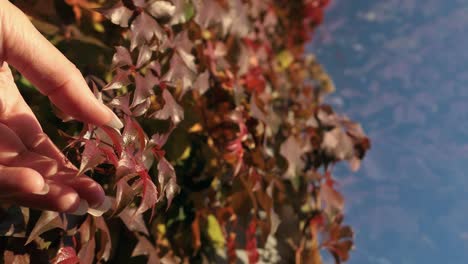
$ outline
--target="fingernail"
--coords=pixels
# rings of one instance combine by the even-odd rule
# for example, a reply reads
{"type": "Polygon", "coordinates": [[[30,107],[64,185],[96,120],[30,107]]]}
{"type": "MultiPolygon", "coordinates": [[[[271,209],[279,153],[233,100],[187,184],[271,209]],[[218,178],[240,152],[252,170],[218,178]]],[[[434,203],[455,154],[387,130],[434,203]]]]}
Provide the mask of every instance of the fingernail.
{"type": "Polygon", "coordinates": [[[120,129],[124,127],[123,123],[121,121],[118,117],[112,110],[108,108],[110,113],[112,114],[112,118],[106,125],[113,128],[120,129]]]}
{"type": "Polygon", "coordinates": [[[46,183],[44,183],[44,185],[42,189],[43,190],[38,191],[40,192],[36,192],[33,194],[43,195],[47,194],[49,192],[50,188],[48,184],[46,183]]]}
{"type": "Polygon", "coordinates": [[[74,212],[72,212],[68,214],[77,215],[85,215],[87,212],[89,207],[87,201],[81,198],[79,206],[74,212]]]}
{"type": "Polygon", "coordinates": [[[88,208],[87,212],[92,215],[95,216],[101,216],[111,208],[112,202],[110,198],[106,196],[102,204],[96,207],[92,208],[88,208]]]}

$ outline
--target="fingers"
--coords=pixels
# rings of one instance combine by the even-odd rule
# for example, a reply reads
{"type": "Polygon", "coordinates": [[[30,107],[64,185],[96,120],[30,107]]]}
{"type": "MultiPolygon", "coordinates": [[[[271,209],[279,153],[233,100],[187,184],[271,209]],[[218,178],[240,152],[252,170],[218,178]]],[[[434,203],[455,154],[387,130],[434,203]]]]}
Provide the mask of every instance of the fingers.
{"type": "Polygon", "coordinates": [[[69,165],[66,159],[59,149],[55,145],[43,131],[33,112],[21,96],[14,82],[7,64],[6,63],[0,67],[0,122],[4,124],[16,134],[27,148],[41,155],[55,159],[60,167],[67,166],[69,165]]]}
{"type": "Polygon", "coordinates": [[[95,98],[78,69],[37,31],[26,16],[12,4],[7,1],[0,1],[0,61],[6,61],[15,67],[43,93],[48,96],[54,104],[66,113],[80,120],[98,125],[109,125],[120,128],[123,126],[119,119],[106,107],[95,98]]]}
{"type": "MultiPolygon", "coordinates": [[[[4,173],[0,178],[0,196],[10,195],[22,190],[27,195],[40,192],[44,187],[44,178],[48,178],[48,182],[52,182],[56,185],[72,188],[73,192],[78,195],[92,206],[98,206],[103,203],[105,194],[101,186],[89,177],[84,176],[76,177],[78,171],[71,165],[66,163],[65,158],[48,137],[43,134],[37,140],[36,144],[32,144],[32,149],[44,155],[39,154],[26,147],[16,133],[7,126],[0,122],[0,134],[2,137],[0,141],[0,162],[3,166],[4,173]],[[13,167],[8,169],[4,166],[13,167]],[[40,177],[41,181],[36,180],[40,177]]],[[[16,201],[19,205],[21,200],[16,201]]],[[[28,204],[21,204],[26,206],[28,204]]]]}
{"type": "Polygon", "coordinates": [[[48,181],[45,185],[47,190],[42,189],[37,192],[39,184],[35,185],[31,183],[32,179],[31,175],[36,176],[34,179],[43,179],[38,173],[28,168],[10,168],[4,167],[0,169],[0,196],[1,200],[36,209],[62,212],[82,215],[88,212],[93,215],[100,216],[110,208],[109,200],[105,198],[102,188],[96,183],[87,177],[81,177],[70,183],[65,184],[60,182],[48,181]],[[23,180],[21,184],[11,178],[14,179],[18,177],[23,180]],[[97,195],[98,191],[91,192],[92,189],[101,190],[102,195],[97,195]]]}
{"type": "Polygon", "coordinates": [[[54,181],[63,183],[71,187],[78,193],[81,198],[86,200],[90,207],[96,207],[100,205],[104,202],[105,197],[105,193],[101,185],[96,182],[90,178],[86,176],[80,176],[76,177],[77,170],[69,170],[67,171],[63,171],[58,173],[49,179],[54,181]]]}
{"type": "Polygon", "coordinates": [[[0,161],[5,162],[3,163],[8,163],[12,161],[21,153],[27,151],[26,147],[24,146],[22,142],[15,133],[4,124],[0,123],[0,135],[2,136],[2,140],[0,142],[0,161]]]}
{"type": "Polygon", "coordinates": [[[70,62],[37,31],[19,10],[7,1],[0,1],[0,122],[0,132],[2,136],[0,144],[0,164],[8,164],[8,168],[4,167],[1,185],[5,190],[22,190],[22,194],[15,194],[13,202],[21,205],[55,211],[72,211],[83,207],[87,200],[93,205],[100,205],[103,201],[104,193],[101,186],[88,177],[83,176],[76,178],[76,169],[66,162],[63,155],[43,132],[34,115],[17,90],[7,64],[1,64],[5,59],[19,70],[60,108],[65,112],[80,120],[99,125],[106,124],[113,127],[121,128],[123,123],[106,107],[97,101],[87,86],[83,78],[74,65],[70,62]],[[40,185],[37,181],[38,175],[42,180],[42,187],[47,186],[44,182],[44,178],[48,179],[50,191],[45,195],[35,194],[40,185]]]}
{"type": "Polygon", "coordinates": [[[34,170],[29,168],[11,167],[7,167],[0,165],[0,196],[10,196],[15,194],[22,193],[32,194],[37,193],[37,194],[44,193],[48,189],[41,174],[34,170]]]}
{"type": "Polygon", "coordinates": [[[35,170],[41,175],[47,177],[56,174],[58,170],[58,165],[56,161],[48,157],[40,155],[36,153],[29,151],[18,136],[8,127],[0,122],[0,135],[2,135],[0,142],[0,165],[3,165],[11,167],[28,167],[35,170]]]}
{"type": "Polygon", "coordinates": [[[28,207],[37,209],[54,211],[80,214],[81,213],[85,214],[88,208],[86,202],[80,202],[80,198],[77,192],[72,188],[68,186],[50,181],[49,186],[49,190],[47,194],[40,195],[36,194],[28,193],[21,193],[2,199],[13,203],[28,207]],[[78,211],[85,211],[83,212],[75,212],[79,209],[82,209],[78,211]],[[80,207],[86,207],[84,208],[78,208],[80,207]]]}
{"type": "Polygon", "coordinates": [[[81,214],[88,212],[88,203],[91,208],[98,208],[105,200],[104,192],[101,186],[90,178],[82,176],[72,179],[67,179],[59,178],[56,182],[53,177],[45,182],[43,176],[36,171],[30,168],[18,167],[8,167],[0,165],[0,196],[1,200],[7,201],[29,207],[38,209],[81,214]],[[76,212],[78,207],[84,207],[79,210],[84,212],[76,212]]]}
{"type": "Polygon", "coordinates": [[[7,64],[5,63],[0,68],[0,121],[16,133],[26,146],[28,147],[32,145],[35,139],[35,135],[42,133],[42,129],[34,114],[22,97],[15,84],[10,70],[7,64]]]}
{"type": "Polygon", "coordinates": [[[18,156],[11,162],[7,165],[10,167],[16,167],[25,166],[32,169],[36,171],[41,175],[46,178],[55,175],[58,171],[58,166],[56,161],[45,156],[40,155],[36,153],[29,151],[25,151],[18,156]]]}
{"type": "Polygon", "coordinates": [[[103,202],[105,197],[105,193],[101,185],[96,182],[92,179],[86,176],[76,176],[78,171],[72,164],[68,162],[60,151],[44,133],[37,140],[35,145],[33,145],[31,149],[37,153],[52,158],[55,162],[56,160],[60,170],[56,173],[49,176],[51,174],[44,174],[46,178],[59,182],[62,182],[73,188],[78,193],[80,197],[86,200],[91,207],[100,206],[103,202]]]}

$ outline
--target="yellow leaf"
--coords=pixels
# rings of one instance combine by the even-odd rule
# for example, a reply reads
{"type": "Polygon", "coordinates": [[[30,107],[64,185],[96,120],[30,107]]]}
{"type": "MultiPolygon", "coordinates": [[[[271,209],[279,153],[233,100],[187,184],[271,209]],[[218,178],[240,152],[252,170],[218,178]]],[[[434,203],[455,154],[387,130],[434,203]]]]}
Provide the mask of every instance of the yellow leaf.
{"type": "Polygon", "coordinates": [[[178,161],[182,161],[186,159],[190,156],[191,152],[191,147],[189,146],[187,146],[182,154],[179,158],[178,161]]]}
{"type": "Polygon", "coordinates": [[[103,33],[105,30],[104,26],[100,23],[95,23],[94,22],[93,27],[97,32],[103,33]]]}
{"type": "Polygon", "coordinates": [[[208,227],[207,230],[209,239],[211,240],[213,244],[216,249],[220,249],[224,248],[225,242],[225,240],[221,227],[218,222],[215,216],[211,214],[207,217],[207,223],[208,227]]]}
{"type": "Polygon", "coordinates": [[[203,129],[202,125],[199,123],[194,124],[189,130],[189,133],[196,133],[202,131],[203,129]]]}
{"type": "Polygon", "coordinates": [[[158,224],[157,226],[157,230],[160,235],[163,236],[166,234],[166,226],[163,224],[158,224]]]}
{"type": "Polygon", "coordinates": [[[203,39],[210,40],[213,36],[211,32],[207,30],[203,30],[202,33],[202,35],[203,39]]]}
{"type": "Polygon", "coordinates": [[[293,56],[289,50],[283,50],[283,51],[278,54],[277,54],[276,58],[278,69],[278,71],[283,71],[289,67],[294,61],[294,57],[293,56]]]}

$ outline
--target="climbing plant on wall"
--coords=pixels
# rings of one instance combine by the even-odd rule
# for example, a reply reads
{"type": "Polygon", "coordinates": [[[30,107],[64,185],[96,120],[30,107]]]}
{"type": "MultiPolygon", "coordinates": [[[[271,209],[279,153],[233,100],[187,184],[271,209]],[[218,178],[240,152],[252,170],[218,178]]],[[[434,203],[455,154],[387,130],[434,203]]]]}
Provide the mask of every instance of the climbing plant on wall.
{"type": "Polygon", "coordinates": [[[13,2],[27,13],[37,28],[79,67],[96,97],[114,110],[124,123],[123,129],[82,124],[52,107],[33,90],[28,82],[17,73],[16,80],[46,130],[80,172],[92,177],[104,187],[111,209],[82,216],[76,216],[5,205],[1,207],[1,246],[5,263],[37,260],[56,263],[140,263],[320,263],[327,250],[338,263],[346,261],[353,246],[353,230],[344,224],[344,199],[333,176],[333,168],[338,162],[347,161],[351,170],[356,171],[371,143],[360,126],[324,103],[324,98],[335,89],[332,81],[313,54],[306,54],[306,45],[313,37],[313,31],[322,21],[328,0],[120,0],[116,1],[68,0],[21,0],[13,2]]]}

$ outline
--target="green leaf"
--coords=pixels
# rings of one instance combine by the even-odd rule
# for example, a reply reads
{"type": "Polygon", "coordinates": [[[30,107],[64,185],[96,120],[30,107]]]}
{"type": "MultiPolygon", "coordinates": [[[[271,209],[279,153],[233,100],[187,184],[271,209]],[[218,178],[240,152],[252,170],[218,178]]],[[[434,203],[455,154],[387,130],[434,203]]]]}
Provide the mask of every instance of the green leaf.
{"type": "Polygon", "coordinates": [[[191,2],[185,6],[184,13],[185,21],[188,21],[194,17],[195,13],[195,9],[193,5],[192,3],[191,5],[191,2]]]}

